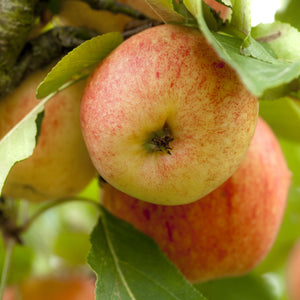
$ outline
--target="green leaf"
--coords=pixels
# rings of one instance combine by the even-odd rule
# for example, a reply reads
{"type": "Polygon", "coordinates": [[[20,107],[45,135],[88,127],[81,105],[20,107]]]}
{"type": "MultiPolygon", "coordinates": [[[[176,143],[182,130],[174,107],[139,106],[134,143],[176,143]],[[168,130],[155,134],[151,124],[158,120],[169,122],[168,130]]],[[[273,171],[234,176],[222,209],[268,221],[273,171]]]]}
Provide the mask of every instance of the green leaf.
{"type": "MultiPolygon", "coordinates": [[[[252,93],[259,97],[264,97],[264,93],[284,84],[288,84],[300,75],[300,61],[290,62],[284,62],[277,60],[273,64],[262,60],[260,56],[253,58],[242,55],[240,51],[242,44],[242,40],[232,37],[215,33],[217,34],[213,34],[214,38],[214,42],[222,53],[222,57],[238,72],[242,80],[252,93]]],[[[255,45],[253,45],[252,53],[260,53],[260,49],[255,50],[255,45]]]]}
{"type": "Polygon", "coordinates": [[[277,22],[267,24],[260,24],[253,28],[251,33],[254,38],[267,44],[271,47],[274,52],[279,59],[287,61],[293,61],[300,60],[300,32],[289,24],[285,23],[277,22]]]}
{"type": "MultiPolygon", "coordinates": [[[[243,82],[253,94],[259,97],[263,97],[265,92],[269,92],[274,89],[278,88],[279,86],[288,84],[300,75],[300,61],[296,61],[290,62],[278,60],[272,63],[261,60],[261,56],[251,57],[243,55],[241,51],[243,44],[243,40],[236,36],[225,34],[211,32],[207,26],[203,17],[201,1],[184,0],[185,5],[198,21],[199,28],[218,53],[220,57],[235,69],[243,82]]],[[[252,45],[251,53],[261,53],[261,47],[256,44],[252,45]]]]}
{"type": "Polygon", "coordinates": [[[129,224],[116,218],[102,208],[102,214],[97,225],[94,230],[91,237],[92,248],[88,258],[88,262],[95,271],[98,278],[96,288],[96,299],[124,299],[145,300],[162,299],[167,300],[175,299],[198,300],[205,299],[190,283],[186,281],[176,268],[170,263],[152,239],[138,231],[129,224]]]}
{"type": "Polygon", "coordinates": [[[230,26],[235,28],[235,30],[240,32],[244,35],[247,36],[250,34],[251,30],[251,12],[250,8],[251,4],[251,0],[231,0],[232,2],[232,9],[233,13],[232,14],[232,18],[230,24],[230,26]]]}
{"type": "Polygon", "coordinates": [[[177,2],[176,0],[173,0],[173,9],[184,18],[184,23],[185,25],[193,27],[198,27],[197,22],[191,13],[187,10],[185,6],[182,2],[182,1],[177,2]]]}
{"type": "Polygon", "coordinates": [[[240,276],[242,277],[221,279],[195,285],[197,289],[203,293],[209,300],[271,300],[275,300],[279,299],[274,294],[272,287],[261,277],[252,275],[240,276]]]}
{"type": "Polygon", "coordinates": [[[10,170],[15,163],[24,159],[28,157],[32,154],[36,144],[36,138],[38,134],[37,124],[40,120],[41,113],[43,112],[45,103],[47,102],[48,98],[46,98],[42,101],[13,128],[0,140],[0,158],[1,156],[0,165],[0,195],[6,178],[10,170]]]}
{"type": "Polygon", "coordinates": [[[91,73],[95,66],[123,41],[123,38],[121,34],[117,32],[111,32],[91,39],[81,44],[62,58],[48,74],[43,82],[39,86],[37,89],[37,98],[42,98],[56,91],[64,84],[70,81],[85,77],[91,73]]]}
{"type": "Polygon", "coordinates": [[[203,0],[203,3],[205,7],[208,6],[213,13],[214,14],[214,18],[216,18],[216,22],[221,21],[221,23],[225,23],[227,21],[231,20],[232,10],[231,0],[222,0],[224,1],[218,0],[203,0]]]}
{"type": "Polygon", "coordinates": [[[279,136],[296,142],[300,142],[300,101],[291,99],[292,98],[281,98],[277,100],[269,101],[260,101],[260,114],[268,123],[272,128],[275,133],[279,136]]]}
{"type": "Polygon", "coordinates": [[[183,23],[184,21],[184,17],[175,11],[172,0],[145,0],[151,7],[161,19],[163,22],[168,23],[183,23]]]}
{"type": "Polygon", "coordinates": [[[276,63],[276,56],[273,52],[271,48],[268,48],[264,45],[258,42],[250,35],[245,39],[244,39],[241,50],[241,52],[243,55],[258,59],[265,62],[270,63],[276,63]]]}

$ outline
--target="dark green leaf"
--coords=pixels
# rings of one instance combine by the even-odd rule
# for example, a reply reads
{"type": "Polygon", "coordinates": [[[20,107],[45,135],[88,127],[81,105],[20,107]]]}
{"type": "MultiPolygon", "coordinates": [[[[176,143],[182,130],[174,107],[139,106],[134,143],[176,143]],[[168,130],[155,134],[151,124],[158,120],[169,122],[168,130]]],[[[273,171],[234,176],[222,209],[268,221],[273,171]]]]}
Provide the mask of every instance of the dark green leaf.
{"type": "Polygon", "coordinates": [[[98,278],[96,289],[96,299],[121,299],[150,300],[157,299],[172,300],[176,299],[187,300],[198,300],[205,299],[179,272],[167,259],[152,239],[138,231],[129,224],[116,218],[103,209],[99,222],[92,234],[91,239],[92,247],[88,259],[89,263],[96,273],[98,278]]]}
{"type": "Polygon", "coordinates": [[[95,68],[95,66],[123,41],[122,35],[117,32],[110,33],[95,37],[83,43],[70,52],[60,60],[57,64],[48,74],[43,82],[42,82],[37,89],[37,98],[42,98],[56,91],[64,84],[70,81],[85,77],[95,68]]]}

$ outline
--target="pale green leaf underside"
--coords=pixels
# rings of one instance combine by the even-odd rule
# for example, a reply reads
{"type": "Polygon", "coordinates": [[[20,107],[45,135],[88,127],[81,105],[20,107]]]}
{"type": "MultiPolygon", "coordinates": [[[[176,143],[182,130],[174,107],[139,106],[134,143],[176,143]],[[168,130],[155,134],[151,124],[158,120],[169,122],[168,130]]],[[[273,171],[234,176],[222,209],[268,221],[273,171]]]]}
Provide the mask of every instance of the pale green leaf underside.
{"type": "Polygon", "coordinates": [[[135,229],[129,224],[114,217],[103,209],[103,212],[98,224],[94,230],[91,237],[92,247],[88,259],[89,263],[96,273],[98,278],[96,288],[96,299],[149,300],[157,299],[172,300],[206,300],[189,282],[187,282],[179,272],[165,257],[154,242],[148,237],[135,229]]]}
{"type": "Polygon", "coordinates": [[[111,32],[91,39],[85,42],[70,52],[60,60],[57,64],[48,74],[43,82],[39,86],[37,89],[37,98],[42,98],[58,90],[59,87],[71,80],[75,80],[79,78],[87,76],[95,66],[123,41],[123,38],[121,34],[117,32],[111,32]]]}
{"type": "Polygon", "coordinates": [[[28,157],[32,154],[36,144],[36,140],[37,130],[36,120],[38,116],[44,109],[44,105],[47,99],[38,104],[34,109],[0,140],[0,195],[2,190],[5,180],[12,166],[18,161],[20,161],[28,157]]]}

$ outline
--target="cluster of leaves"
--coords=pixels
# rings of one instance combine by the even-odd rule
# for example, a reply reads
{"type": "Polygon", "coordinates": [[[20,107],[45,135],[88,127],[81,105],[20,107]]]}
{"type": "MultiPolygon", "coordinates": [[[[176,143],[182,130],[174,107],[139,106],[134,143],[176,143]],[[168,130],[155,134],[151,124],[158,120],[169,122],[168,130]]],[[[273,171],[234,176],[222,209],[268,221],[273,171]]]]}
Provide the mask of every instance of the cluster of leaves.
{"type": "MultiPolygon", "coordinates": [[[[233,300],[238,299],[252,300],[257,299],[287,300],[284,288],[284,266],[290,247],[299,236],[300,214],[300,130],[300,110],[299,93],[300,59],[298,49],[300,49],[300,33],[292,22],[298,18],[289,18],[290,12],[289,7],[278,15],[278,21],[271,24],[261,24],[252,29],[250,14],[250,1],[234,0],[213,1],[187,0],[180,1],[164,0],[147,0],[164,22],[180,24],[199,28],[223,59],[235,69],[244,83],[260,100],[260,114],[272,127],[279,138],[293,176],[293,180],[285,217],[277,240],[271,252],[262,264],[247,276],[236,278],[212,281],[204,284],[190,285],[160,251],[152,240],[137,231],[131,226],[115,218],[102,208],[99,220],[91,236],[92,247],[87,260],[98,276],[96,299],[208,299],[212,300],[227,299],[233,300]],[[279,22],[287,20],[292,24],[279,22]]],[[[24,159],[31,154],[35,146],[35,138],[38,132],[37,121],[45,104],[58,91],[88,75],[98,63],[123,41],[122,34],[114,32],[95,37],[79,46],[67,55],[56,65],[37,89],[37,96],[42,99],[40,105],[32,111],[0,141],[0,191],[10,169],[16,161],[24,159]],[[27,140],[25,148],[23,140],[27,140]]],[[[70,242],[62,244],[66,246],[74,242],[70,242]]],[[[64,255],[61,247],[58,252],[64,255]]],[[[290,1],[295,5],[296,1],[290,1]]]]}

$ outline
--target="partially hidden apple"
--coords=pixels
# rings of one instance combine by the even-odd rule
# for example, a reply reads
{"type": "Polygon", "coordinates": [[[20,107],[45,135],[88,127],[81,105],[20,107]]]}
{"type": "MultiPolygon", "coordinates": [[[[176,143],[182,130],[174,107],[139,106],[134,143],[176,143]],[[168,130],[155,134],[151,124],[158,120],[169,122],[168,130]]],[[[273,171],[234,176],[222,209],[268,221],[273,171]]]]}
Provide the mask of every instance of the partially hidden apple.
{"type": "Polygon", "coordinates": [[[157,205],[138,200],[119,191],[108,184],[103,184],[102,195],[102,205],[118,217],[130,223],[135,227],[153,238],[168,257],[191,282],[202,282],[212,279],[233,276],[237,276],[247,273],[260,263],[268,253],[277,235],[283,216],[286,204],[291,177],[285,159],[275,135],[264,121],[259,119],[255,134],[245,158],[237,170],[225,183],[203,198],[190,204],[175,206],[169,206],[157,205]]]}
{"type": "Polygon", "coordinates": [[[96,31],[101,34],[110,32],[115,31],[122,32],[125,26],[132,18],[122,14],[116,14],[106,10],[97,10],[93,9],[86,3],[82,1],[74,0],[65,0],[61,2],[60,10],[57,16],[59,21],[64,25],[75,26],[83,26],[96,31]]]}
{"type": "Polygon", "coordinates": [[[95,280],[86,276],[80,275],[69,275],[67,276],[52,276],[36,277],[30,278],[24,281],[17,285],[12,285],[6,288],[3,300],[16,300],[20,299],[25,300],[95,300],[95,294],[94,292],[95,288],[95,280]]]}
{"type": "MultiPolygon", "coordinates": [[[[85,80],[70,87],[59,93],[48,102],[45,106],[45,115],[42,123],[40,135],[35,149],[32,155],[28,158],[15,164],[12,168],[7,178],[2,191],[3,196],[14,198],[21,198],[33,201],[40,201],[72,196],[81,191],[91,180],[96,175],[96,171],[89,157],[82,135],[80,127],[80,102],[85,80]]],[[[27,114],[30,110],[36,106],[39,102],[35,95],[35,91],[38,85],[44,78],[49,70],[47,67],[46,69],[38,71],[31,75],[15,90],[11,94],[0,100],[0,139],[27,114]]]]}
{"type": "MultiPolygon", "coordinates": [[[[99,10],[93,9],[86,3],[82,1],[74,0],[65,0],[61,2],[60,10],[57,16],[59,21],[64,25],[83,26],[95,30],[100,33],[105,33],[115,31],[122,32],[126,26],[126,24],[132,20],[132,18],[124,14],[118,13],[113,13],[108,10],[99,10]]],[[[141,12],[152,19],[161,20],[160,18],[151,7],[145,0],[120,0],[119,3],[127,5],[141,12]]]]}
{"type": "Polygon", "coordinates": [[[84,138],[92,160],[97,170],[104,179],[116,188],[134,197],[148,202],[167,205],[183,204],[195,201],[215,189],[232,175],[244,157],[254,132],[258,115],[258,100],[248,92],[233,69],[220,59],[214,50],[198,30],[176,25],[160,25],[144,31],[131,37],[114,50],[95,70],[89,79],[83,95],[81,107],[81,124],[84,138]]]}
{"type": "Polygon", "coordinates": [[[287,276],[286,280],[287,284],[287,288],[290,298],[290,300],[300,300],[300,238],[293,246],[288,259],[287,266],[287,276]]]}

